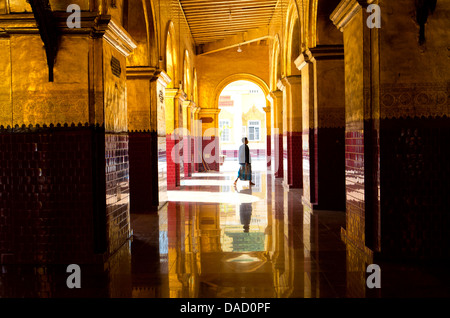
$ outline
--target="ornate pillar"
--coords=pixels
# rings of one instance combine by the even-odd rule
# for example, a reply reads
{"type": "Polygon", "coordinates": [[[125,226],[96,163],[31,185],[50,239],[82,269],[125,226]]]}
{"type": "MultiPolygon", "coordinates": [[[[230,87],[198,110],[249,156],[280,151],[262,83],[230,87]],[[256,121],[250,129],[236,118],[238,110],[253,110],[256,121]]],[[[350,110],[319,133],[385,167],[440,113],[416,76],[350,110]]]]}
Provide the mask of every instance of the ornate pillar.
{"type": "Polygon", "coordinates": [[[279,90],[269,93],[268,97],[267,97],[271,104],[271,124],[272,128],[271,137],[271,169],[274,174],[275,178],[282,178],[284,169],[283,168],[283,144],[282,140],[283,134],[283,92],[279,90]]]}
{"type": "Polygon", "coordinates": [[[183,142],[183,153],[184,173],[184,177],[191,177],[192,155],[192,145],[191,140],[192,136],[190,127],[191,123],[191,107],[192,101],[187,100],[182,103],[183,119],[183,135],[184,133],[183,142]]]}
{"type": "Polygon", "coordinates": [[[177,95],[175,96],[176,106],[175,111],[176,109],[176,129],[175,140],[178,140],[177,149],[178,147],[177,154],[178,158],[178,162],[176,166],[178,171],[179,178],[176,183],[179,185],[181,180],[185,177],[184,152],[184,138],[185,134],[184,127],[184,116],[183,105],[187,98],[186,93],[181,89],[179,89],[177,95]]]}
{"type": "Polygon", "coordinates": [[[171,80],[167,73],[162,70],[157,70],[154,75],[151,81],[151,98],[152,102],[151,107],[151,114],[150,118],[152,130],[156,135],[154,138],[156,146],[152,144],[152,149],[155,153],[152,157],[157,156],[157,181],[158,209],[160,208],[168,201],[167,192],[168,185],[167,180],[167,155],[168,157],[166,141],[167,139],[166,128],[166,96],[165,91],[171,80]]]}
{"type": "Polygon", "coordinates": [[[303,187],[302,176],[302,165],[297,163],[297,159],[302,157],[301,149],[302,139],[302,114],[301,107],[302,103],[301,82],[301,76],[289,76],[282,79],[278,82],[278,88],[283,91],[283,155],[284,181],[283,183],[286,187],[299,188],[303,187]]]}
{"type": "Polygon", "coordinates": [[[297,68],[302,72],[302,76],[304,132],[309,135],[307,142],[304,146],[304,153],[310,154],[303,165],[310,168],[303,171],[304,192],[303,193],[304,203],[319,210],[345,210],[345,148],[344,144],[345,126],[345,91],[343,79],[344,75],[344,53],[342,45],[322,45],[304,52],[295,61],[297,68]]]}
{"type": "Polygon", "coordinates": [[[266,132],[266,154],[267,170],[271,170],[271,130],[271,109],[270,104],[263,108],[266,114],[266,128],[265,126],[266,132]]]}
{"type": "Polygon", "coordinates": [[[341,236],[347,247],[347,284],[357,287],[350,290],[353,294],[347,295],[353,297],[365,297],[365,267],[373,257],[373,251],[366,246],[366,212],[372,208],[367,205],[366,199],[371,190],[370,170],[365,161],[371,161],[370,156],[366,158],[369,149],[375,145],[366,143],[366,133],[370,134],[365,125],[365,115],[371,115],[369,90],[371,79],[371,68],[370,53],[371,43],[370,30],[366,24],[365,11],[358,0],[342,0],[331,16],[331,20],[344,33],[345,71],[345,174],[346,190],[346,228],[341,230],[341,236]]]}
{"type": "Polygon", "coordinates": [[[199,113],[201,108],[192,103],[191,108],[192,119],[191,124],[191,130],[193,141],[192,154],[193,152],[193,172],[199,172],[200,167],[202,164],[202,145],[201,136],[202,126],[201,122],[199,118],[199,113]]]}
{"type": "Polygon", "coordinates": [[[180,186],[181,175],[184,175],[182,138],[183,138],[182,130],[183,116],[182,104],[186,98],[186,96],[182,90],[174,88],[175,89],[166,89],[166,141],[167,147],[166,151],[167,157],[167,183],[168,189],[174,189],[180,186]]]}
{"type": "Polygon", "coordinates": [[[156,127],[151,122],[152,113],[151,86],[151,81],[155,74],[156,69],[148,67],[127,67],[127,87],[128,109],[129,152],[130,174],[130,211],[139,213],[152,211],[154,207],[158,207],[158,167],[156,127]]]}

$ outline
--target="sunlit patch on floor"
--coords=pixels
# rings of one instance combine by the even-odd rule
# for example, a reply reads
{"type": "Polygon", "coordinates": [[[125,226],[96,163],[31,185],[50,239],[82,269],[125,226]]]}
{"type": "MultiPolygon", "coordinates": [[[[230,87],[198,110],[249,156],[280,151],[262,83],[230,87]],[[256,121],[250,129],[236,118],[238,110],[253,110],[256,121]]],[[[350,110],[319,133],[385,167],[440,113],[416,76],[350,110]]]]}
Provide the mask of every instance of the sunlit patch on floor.
{"type": "Polygon", "coordinates": [[[178,202],[192,202],[215,203],[222,203],[233,204],[250,203],[259,201],[262,199],[255,196],[246,194],[229,192],[224,193],[220,192],[196,191],[168,191],[168,197],[169,201],[178,202]]]}
{"type": "Polygon", "coordinates": [[[200,178],[217,177],[228,177],[237,176],[237,172],[234,173],[232,172],[217,173],[211,172],[207,172],[205,173],[192,173],[192,177],[196,178],[200,178]]]}
{"type": "Polygon", "coordinates": [[[233,181],[229,179],[227,180],[220,180],[214,179],[216,180],[200,179],[187,179],[185,180],[181,180],[180,185],[185,186],[231,186],[233,185],[233,181]]]}

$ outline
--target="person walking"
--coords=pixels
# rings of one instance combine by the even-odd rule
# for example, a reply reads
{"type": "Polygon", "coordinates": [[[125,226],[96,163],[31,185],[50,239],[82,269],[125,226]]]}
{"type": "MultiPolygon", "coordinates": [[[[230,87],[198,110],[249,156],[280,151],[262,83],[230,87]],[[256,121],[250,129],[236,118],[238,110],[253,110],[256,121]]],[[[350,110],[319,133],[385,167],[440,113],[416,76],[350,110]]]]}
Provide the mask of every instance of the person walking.
{"type": "Polygon", "coordinates": [[[251,168],[251,160],[250,151],[248,145],[248,141],[247,137],[243,137],[242,140],[242,144],[239,149],[239,160],[240,168],[238,172],[238,175],[234,183],[234,187],[239,179],[242,180],[247,180],[249,181],[249,185],[255,185],[251,180],[252,175],[251,168]]]}

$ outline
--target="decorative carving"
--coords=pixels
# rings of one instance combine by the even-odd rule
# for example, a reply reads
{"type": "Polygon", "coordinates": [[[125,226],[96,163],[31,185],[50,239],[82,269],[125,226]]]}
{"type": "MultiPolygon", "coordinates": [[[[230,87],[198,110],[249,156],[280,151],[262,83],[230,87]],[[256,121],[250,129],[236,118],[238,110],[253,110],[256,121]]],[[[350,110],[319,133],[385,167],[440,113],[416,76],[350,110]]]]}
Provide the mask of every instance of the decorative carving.
{"type": "Polygon", "coordinates": [[[395,118],[418,117],[427,117],[450,116],[450,108],[448,98],[448,87],[447,83],[413,83],[411,84],[386,84],[382,85],[380,93],[381,118],[395,118]]]}
{"type": "Polygon", "coordinates": [[[163,104],[164,102],[164,94],[162,90],[159,90],[158,96],[159,98],[160,103],[163,104]]]}

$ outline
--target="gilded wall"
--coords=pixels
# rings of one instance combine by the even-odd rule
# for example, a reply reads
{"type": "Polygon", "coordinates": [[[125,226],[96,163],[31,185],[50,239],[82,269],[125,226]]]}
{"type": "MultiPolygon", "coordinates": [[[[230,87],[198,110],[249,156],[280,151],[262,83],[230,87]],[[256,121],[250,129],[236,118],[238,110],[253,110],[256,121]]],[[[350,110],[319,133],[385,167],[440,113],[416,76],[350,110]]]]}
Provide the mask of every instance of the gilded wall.
{"type": "Polygon", "coordinates": [[[104,78],[105,118],[104,116],[106,132],[127,132],[127,108],[126,85],[126,58],[104,41],[103,50],[103,66],[104,78]]]}
{"type": "MultiPolygon", "coordinates": [[[[174,29],[173,27],[174,34],[173,43],[174,49],[172,53],[176,56],[174,78],[172,78],[171,87],[178,87],[180,81],[182,82],[184,76],[183,71],[184,52],[187,50],[190,57],[195,56],[195,50],[194,41],[192,37],[187,23],[181,10],[178,0],[162,0],[154,3],[154,14],[158,14],[158,24],[160,44],[159,47],[159,55],[163,60],[162,67],[168,73],[166,56],[167,44],[167,35],[169,23],[173,21],[174,29]]],[[[189,64],[193,70],[196,66],[196,59],[192,59],[189,64]]],[[[191,82],[191,87],[190,91],[192,91],[193,83],[191,82]]]]}
{"type": "Polygon", "coordinates": [[[11,81],[12,77],[10,60],[11,62],[11,54],[10,56],[11,49],[10,40],[7,38],[0,38],[0,56],[4,58],[0,58],[0,77],[3,79],[0,82],[0,126],[2,125],[6,127],[9,125],[11,126],[13,121],[12,100],[11,91],[11,81]]]}
{"type": "Polygon", "coordinates": [[[345,104],[345,86],[342,82],[345,76],[344,64],[342,60],[325,60],[317,63],[316,66],[316,72],[321,76],[317,76],[316,83],[318,92],[317,97],[317,104],[321,106],[318,122],[315,126],[317,128],[339,128],[345,126],[345,104]]]}
{"type": "Polygon", "coordinates": [[[414,16],[416,8],[414,0],[401,0],[382,4],[382,30],[379,37],[384,46],[380,52],[381,118],[397,118],[409,116],[413,117],[450,115],[450,105],[448,97],[450,78],[450,60],[448,56],[448,22],[450,18],[450,7],[442,1],[438,1],[434,13],[430,14],[425,29],[425,43],[419,46],[419,30],[417,22],[413,19],[407,17],[414,16]],[[407,51],[408,58],[404,58],[407,51]]]}
{"type": "Polygon", "coordinates": [[[435,12],[429,12],[427,21],[424,27],[424,42],[419,41],[419,25],[415,19],[416,10],[421,10],[413,0],[400,0],[393,2],[381,3],[382,23],[380,34],[380,152],[380,186],[381,232],[380,243],[382,252],[391,257],[400,257],[420,259],[437,259],[449,257],[450,247],[442,242],[450,241],[448,212],[450,207],[450,202],[447,198],[447,193],[450,186],[449,155],[448,148],[450,137],[449,123],[450,107],[449,99],[450,63],[448,56],[448,23],[450,16],[450,7],[443,1],[437,1],[435,12]]]}
{"type": "Polygon", "coordinates": [[[128,130],[130,131],[147,131],[151,129],[150,112],[151,104],[150,82],[148,78],[141,79],[135,79],[127,81],[127,92],[128,130]]]}
{"type": "Polygon", "coordinates": [[[344,34],[345,60],[345,72],[346,76],[345,81],[345,102],[346,112],[345,110],[347,127],[353,129],[363,129],[364,109],[363,81],[364,67],[364,51],[362,38],[364,38],[363,25],[363,15],[362,11],[359,11],[346,27],[344,34]]]}
{"type": "Polygon", "coordinates": [[[2,61],[5,80],[0,85],[2,91],[1,98],[0,125],[43,125],[71,123],[89,123],[88,105],[89,101],[88,60],[89,44],[88,39],[80,36],[62,36],[57,59],[54,69],[54,82],[48,82],[48,70],[46,56],[40,35],[14,35],[9,38],[5,38],[0,41],[0,50],[2,50],[2,61]]]}

